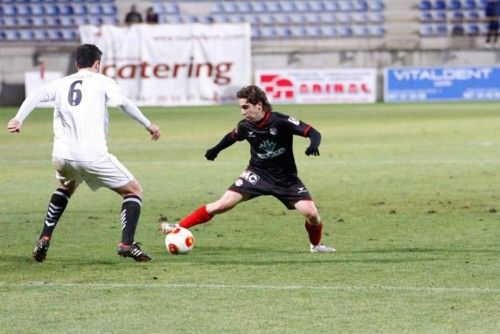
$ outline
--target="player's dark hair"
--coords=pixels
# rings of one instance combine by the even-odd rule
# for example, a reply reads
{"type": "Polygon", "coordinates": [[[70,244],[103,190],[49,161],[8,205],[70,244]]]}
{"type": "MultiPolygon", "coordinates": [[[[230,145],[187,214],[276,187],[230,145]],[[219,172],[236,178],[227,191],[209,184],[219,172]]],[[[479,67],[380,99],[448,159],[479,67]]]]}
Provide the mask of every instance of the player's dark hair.
{"type": "Polygon", "coordinates": [[[253,85],[249,85],[240,89],[236,94],[237,98],[244,98],[250,103],[256,105],[261,101],[264,112],[272,111],[272,107],[267,98],[266,93],[257,86],[253,85]]]}
{"type": "Polygon", "coordinates": [[[102,51],[96,46],[92,44],[83,44],[76,49],[76,64],[77,68],[87,68],[92,66],[97,60],[101,60],[102,51]]]}

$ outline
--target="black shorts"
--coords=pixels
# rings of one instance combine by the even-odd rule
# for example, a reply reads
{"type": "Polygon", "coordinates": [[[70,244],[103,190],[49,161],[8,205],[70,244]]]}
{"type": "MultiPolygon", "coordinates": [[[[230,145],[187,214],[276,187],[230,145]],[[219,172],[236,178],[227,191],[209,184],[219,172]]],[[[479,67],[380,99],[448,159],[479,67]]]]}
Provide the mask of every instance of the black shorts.
{"type": "Polygon", "coordinates": [[[246,197],[246,199],[251,199],[263,195],[271,195],[275,197],[279,200],[290,210],[295,208],[293,204],[297,201],[304,200],[313,200],[307,189],[300,179],[297,177],[290,178],[289,182],[285,184],[273,182],[272,178],[263,174],[258,176],[254,171],[246,169],[239,177],[228,189],[229,190],[240,193],[246,197]]]}

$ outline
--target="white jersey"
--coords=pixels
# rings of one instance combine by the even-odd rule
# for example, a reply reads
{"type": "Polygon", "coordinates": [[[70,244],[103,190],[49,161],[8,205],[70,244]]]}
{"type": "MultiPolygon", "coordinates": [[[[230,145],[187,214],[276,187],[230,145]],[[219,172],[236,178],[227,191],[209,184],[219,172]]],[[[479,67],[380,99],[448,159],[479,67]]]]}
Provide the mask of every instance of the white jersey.
{"type": "Polygon", "coordinates": [[[15,118],[22,122],[35,107],[38,102],[55,101],[53,122],[54,136],[53,157],[79,161],[92,161],[107,156],[108,152],[107,142],[108,122],[109,118],[107,110],[107,104],[117,105],[121,109],[146,127],[148,127],[151,123],[128,98],[124,96],[118,84],[111,78],[82,68],[77,73],[58,79],[44,87],[35,94],[26,99],[15,118]]]}

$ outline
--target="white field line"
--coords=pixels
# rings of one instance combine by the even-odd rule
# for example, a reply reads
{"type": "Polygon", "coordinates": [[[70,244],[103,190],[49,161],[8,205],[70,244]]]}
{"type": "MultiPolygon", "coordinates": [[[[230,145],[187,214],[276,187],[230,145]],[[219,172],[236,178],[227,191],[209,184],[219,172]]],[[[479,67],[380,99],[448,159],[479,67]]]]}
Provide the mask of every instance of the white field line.
{"type": "Polygon", "coordinates": [[[392,291],[415,292],[448,293],[464,292],[465,293],[499,293],[500,289],[484,287],[408,287],[386,286],[318,286],[296,285],[247,285],[203,284],[193,284],[189,283],[181,284],[169,284],[159,283],[155,284],[147,283],[56,283],[42,282],[20,283],[8,283],[0,282],[0,288],[75,288],[79,289],[83,288],[92,289],[116,289],[127,288],[150,289],[171,289],[176,288],[181,289],[185,288],[204,289],[221,289],[244,290],[317,290],[322,291],[329,290],[352,291],[392,291]]]}

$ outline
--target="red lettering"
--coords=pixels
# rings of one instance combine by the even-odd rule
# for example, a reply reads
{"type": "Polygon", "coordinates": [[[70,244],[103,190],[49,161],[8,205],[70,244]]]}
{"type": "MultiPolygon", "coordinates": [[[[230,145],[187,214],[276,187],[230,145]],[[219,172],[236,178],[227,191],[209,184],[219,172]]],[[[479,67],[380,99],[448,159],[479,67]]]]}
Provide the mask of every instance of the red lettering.
{"type": "Polygon", "coordinates": [[[168,76],[169,66],[166,64],[157,64],[153,69],[153,76],[157,78],[167,78],[168,76]]]}

